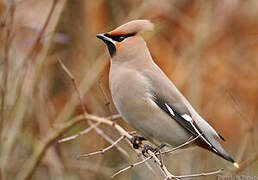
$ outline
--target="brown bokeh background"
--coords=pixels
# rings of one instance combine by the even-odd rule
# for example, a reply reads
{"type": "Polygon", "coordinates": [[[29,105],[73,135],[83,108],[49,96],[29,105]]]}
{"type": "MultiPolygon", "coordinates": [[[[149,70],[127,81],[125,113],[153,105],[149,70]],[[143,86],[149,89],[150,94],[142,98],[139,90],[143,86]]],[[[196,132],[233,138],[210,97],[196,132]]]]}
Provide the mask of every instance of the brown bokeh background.
{"type": "MultiPolygon", "coordinates": [[[[74,76],[87,111],[92,114],[103,117],[117,113],[111,102],[111,109],[107,105],[101,86],[110,101],[108,82],[109,56],[105,45],[94,36],[98,33],[109,31],[118,26],[133,19],[149,19],[156,25],[153,32],[144,33],[144,37],[155,61],[189,100],[196,109],[227,141],[222,143],[226,150],[239,162],[245,161],[257,153],[258,81],[258,1],[254,0],[241,1],[181,0],[136,0],[132,1],[122,0],[41,0],[0,0],[1,25],[0,30],[0,58],[1,140],[1,179],[19,179],[40,145],[56,127],[82,112],[79,101],[70,79],[60,66],[57,59],[61,59],[74,76]]],[[[32,174],[31,179],[73,180],[88,179],[92,180],[107,179],[115,172],[139,160],[133,149],[125,141],[118,144],[128,153],[129,158],[115,148],[103,154],[76,161],[76,155],[96,151],[110,144],[93,130],[88,133],[66,143],[52,143],[44,154],[40,155],[40,160],[32,174]]],[[[170,171],[177,175],[189,174],[212,171],[221,168],[232,168],[230,163],[208,152],[197,148],[182,151],[164,157],[165,162],[170,171]]],[[[158,179],[144,164],[123,173],[113,179],[158,179]]],[[[237,175],[250,176],[258,176],[258,162],[254,160],[237,175]]],[[[89,126],[85,123],[80,123],[67,130],[61,137],[65,137],[75,134],[89,126]]],[[[115,141],[120,135],[111,127],[101,125],[98,127],[109,137],[115,141]]],[[[129,131],[134,130],[120,119],[116,122],[129,131]]],[[[200,177],[196,179],[217,179],[216,175],[211,177],[200,177]]]]}

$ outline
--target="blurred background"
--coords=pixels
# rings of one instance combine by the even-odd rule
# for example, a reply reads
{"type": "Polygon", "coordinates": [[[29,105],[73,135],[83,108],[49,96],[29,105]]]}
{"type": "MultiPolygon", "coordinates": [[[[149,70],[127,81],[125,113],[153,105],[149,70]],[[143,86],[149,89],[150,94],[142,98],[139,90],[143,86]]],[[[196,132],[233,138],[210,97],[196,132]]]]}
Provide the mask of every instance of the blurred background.
{"type": "MultiPolygon", "coordinates": [[[[136,0],[132,1],[122,0],[0,0],[0,12],[1,16],[0,33],[0,101],[1,105],[0,118],[0,130],[1,134],[0,151],[1,179],[6,180],[16,179],[87,180],[99,180],[109,179],[112,174],[125,167],[140,160],[130,145],[124,141],[119,143],[119,147],[123,149],[123,153],[115,147],[101,155],[97,155],[76,161],[76,156],[85,153],[94,152],[110,145],[107,139],[116,140],[120,135],[113,128],[102,124],[98,127],[102,134],[93,130],[73,140],[58,144],[59,139],[73,135],[89,127],[88,123],[82,122],[71,127],[51,140],[52,135],[58,127],[83,112],[72,82],[63,70],[58,62],[59,57],[74,76],[84,104],[88,113],[103,117],[117,113],[113,105],[108,86],[109,55],[104,44],[94,36],[98,33],[107,32],[124,23],[134,19],[150,19],[155,25],[155,30],[144,35],[154,60],[183,93],[198,111],[227,141],[221,143],[237,162],[246,162],[246,166],[237,173],[243,176],[258,176],[258,143],[257,139],[258,105],[258,0],[223,0],[219,1],[195,0],[136,0]],[[112,102],[110,106],[106,106],[108,101],[112,102]]],[[[222,168],[233,168],[231,164],[213,154],[199,148],[195,148],[164,156],[165,163],[170,171],[176,175],[181,175],[212,171],[222,168]]],[[[141,180],[146,179],[160,179],[144,165],[126,171],[114,178],[118,180],[127,179],[141,180]]],[[[115,121],[129,131],[134,131],[121,118],[115,121]]],[[[199,179],[217,179],[216,176],[196,178],[199,179]]]]}

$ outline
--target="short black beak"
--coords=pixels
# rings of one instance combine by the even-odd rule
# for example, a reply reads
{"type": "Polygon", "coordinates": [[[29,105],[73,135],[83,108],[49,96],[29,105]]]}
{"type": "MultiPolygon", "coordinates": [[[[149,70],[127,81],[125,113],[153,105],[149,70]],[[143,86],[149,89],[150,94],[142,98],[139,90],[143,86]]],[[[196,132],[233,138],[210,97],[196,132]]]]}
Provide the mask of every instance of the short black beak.
{"type": "Polygon", "coordinates": [[[96,37],[102,40],[106,39],[105,38],[104,34],[97,34],[96,37]]]}

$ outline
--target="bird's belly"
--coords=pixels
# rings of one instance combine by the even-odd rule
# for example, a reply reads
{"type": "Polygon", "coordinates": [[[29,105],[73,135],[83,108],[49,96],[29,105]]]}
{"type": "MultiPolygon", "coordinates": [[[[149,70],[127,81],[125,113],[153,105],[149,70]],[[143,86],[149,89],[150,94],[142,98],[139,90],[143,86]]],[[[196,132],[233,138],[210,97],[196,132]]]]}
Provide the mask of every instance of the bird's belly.
{"type": "Polygon", "coordinates": [[[156,105],[154,101],[150,98],[148,94],[142,94],[137,98],[130,97],[130,93],[129,93],[118,96],[113,97],[117,109],[124,119],[136,130],[143,136],[150,141],[155,144],[159,145],[160,143],[164,143],[168,144],[172,146],[177,146],[187,141],[191,135],[174,120],[156,105]],[[133,98],[134,99],[133,103],[129,100],[133,98]]]}

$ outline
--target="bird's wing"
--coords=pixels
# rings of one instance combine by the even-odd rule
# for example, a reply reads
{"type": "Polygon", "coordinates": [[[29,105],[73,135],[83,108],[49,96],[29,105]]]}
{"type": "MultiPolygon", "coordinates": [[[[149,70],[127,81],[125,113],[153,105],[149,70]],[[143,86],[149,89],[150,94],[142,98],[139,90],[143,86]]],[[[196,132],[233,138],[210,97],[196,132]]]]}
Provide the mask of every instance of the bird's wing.
{"type": "Polygon", "coordinates": [[[205,136],[205,133],[201,130],[188,112],[180,113],[180,110],[176,110],[178,109],[174,107],[170,103],[162,101],[158,97],[154,97],[153,99],[156,104],[165,112],[174,120],[178,123],[184,128],[188,130],[193,136],[200,136],[201,140],[211,148],[214,152],[218,152],[216,149],[209,141],[205,136]]]}
{"type": "Polygon", "coordinates": [[[148,80],[152,86],[150,91],[152,92],[153,96],[153,101],[166,113],[174,120],[184,128],[188,130],[193,136],[200,136],[198,145],[210,150],[233,163],[234,161],[225,151],[215,137],[220,137],[218,138],[224,139],[205,121],[203,119],[196,116],[193,119],[192,112],[188,106],[192,106],[188,102],[174,85],[167,77],[159,68],[155,65],[153,69],[147,68],[141,72],[148,80]]]}
{"type": "MultiPolygon", "coordinates": [[[[184,102],[184,97],[174,85],[158,67],[151,69],[149,68],[143,71],[142,74],[148,80],[151,85],[151,90],[150,90],[153,96],[153,101],[166,113],[174,120],[178,123],[184,128],[188,130],[192,135],[197,136],[203,134],[202,130],[198,126],[192,117],[188,107],[187,106],[184,102]]],[[[205,142],[209,144],[208,140],[207,140],[203,137],[205,142]]]]}
{"type": "Polygon", "coordinates": [[[156,104],[173,119],[178,122],[181,126],[189,131],[194,137],[200,136],[198,140],[197,139],[196,144],[217,154],[223,158],[231,162],[237,167],[239,166],[235,163],[235,162],[225,151],[219,143],[214,137],[214,136],[206,132],[208,131],[203,131],[197,124],[190,115],[186,113],[182,114],[178,113],[180,111],[178,111],[168,103],[161,101],[155,97],[154,99],[153,99],[156,104]]]}

